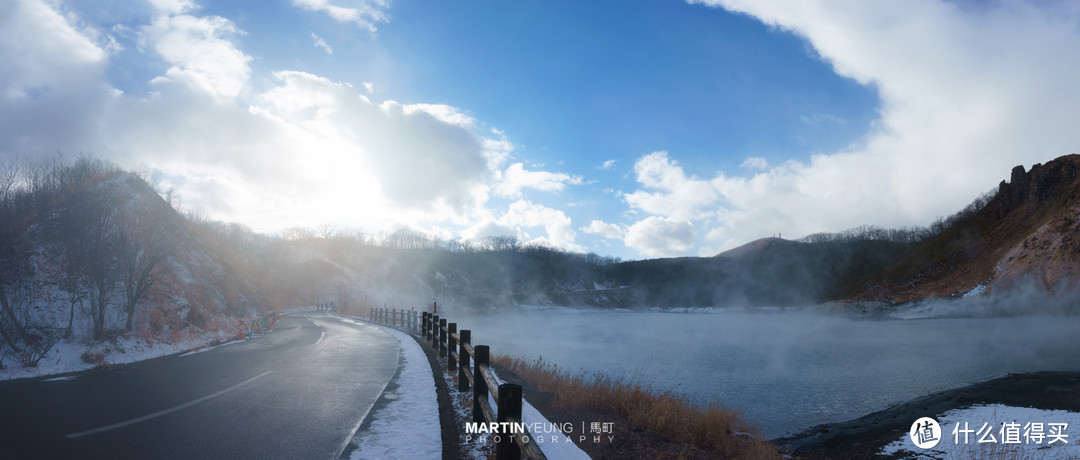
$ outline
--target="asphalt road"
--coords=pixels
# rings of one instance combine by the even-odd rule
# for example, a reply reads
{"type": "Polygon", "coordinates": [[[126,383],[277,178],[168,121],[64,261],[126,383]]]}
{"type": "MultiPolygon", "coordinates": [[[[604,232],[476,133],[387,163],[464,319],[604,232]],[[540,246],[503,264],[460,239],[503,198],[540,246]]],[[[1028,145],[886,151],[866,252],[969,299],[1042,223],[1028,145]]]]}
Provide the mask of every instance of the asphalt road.
{"type": "Polygon", "coordinates": [[[183,458],[187,459],[236,458],[290,458],[313,459],[338,457],[397,370],[400,350],[396,339],[375,327],[353,325],[321,313],[285,315],[268,335],[200,353],[158,359],[84,373],[69,381],[38,380],[0,384],[0,458],[183,458]]]}

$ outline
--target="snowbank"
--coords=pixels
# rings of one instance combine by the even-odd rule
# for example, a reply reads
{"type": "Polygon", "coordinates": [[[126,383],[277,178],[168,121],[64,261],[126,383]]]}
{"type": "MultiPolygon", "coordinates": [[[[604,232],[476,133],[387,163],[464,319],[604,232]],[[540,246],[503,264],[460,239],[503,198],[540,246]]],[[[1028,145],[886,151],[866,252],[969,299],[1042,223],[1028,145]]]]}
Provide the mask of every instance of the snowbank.
{"type": "MultiPolygon", "coordinates": [[[[392,328],[375,325],[393,336],[400,342],[402,357],[399,374],[388,386],[383,396],[390,403],[371,412],[372,423],[358,435],[357,449],[351,453],[351,459],[421,458],[442,458],[441,430],[435,380],[425,353],[409,335],[392,328]]],[[[347,322],[360,323],[345,317],[340,317],[347,322]]]]}

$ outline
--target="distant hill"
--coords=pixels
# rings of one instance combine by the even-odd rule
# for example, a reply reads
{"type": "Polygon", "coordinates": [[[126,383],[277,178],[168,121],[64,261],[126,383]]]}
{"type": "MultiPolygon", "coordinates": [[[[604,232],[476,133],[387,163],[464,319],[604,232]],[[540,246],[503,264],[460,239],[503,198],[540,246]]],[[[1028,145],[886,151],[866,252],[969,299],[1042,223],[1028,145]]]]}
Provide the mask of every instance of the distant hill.
{"type": "Polygon", "coordinates": [[[738,247],[719,253],[714,257],[736,259],[747,257],[753,257],[763,252],[791,250],[800,243],[776,237],[768,237],[755,240],[738,247]]]}
{"type": "Polygon", "coordinates": [[[663,259],[625,262],[604,267],[600,270],[618,284],[628,286],[635,306],[667,307],[752,306],[782,306],[812,304],[836,298],[867,281],[866,275],[883,269],[898,261],[911,248],[911,244],[865,235],[860,232],[801,241],[794,241],[777,238],[760,239],[712,257],[663,259]]]}
{"type": "Polygon", "coordinates": [[[1060,157],[1044,164],[1036,164],[1027,172],[1023,166],[1015,166],[1008,181],[1002,181],[993,197],[982,206],[950,224],[939,233],[919,243],[897,264],[877,275],[875,280],[856,292],[851,298],[862,300],[881,300],[903,302],[934,296],[958,296],[977,287],[990,291],[1012,287],[1026,280],[1044,289],[1053,289],[1077,280],[1080,271],[1080,155],[1074,154],[1060,157]]]}

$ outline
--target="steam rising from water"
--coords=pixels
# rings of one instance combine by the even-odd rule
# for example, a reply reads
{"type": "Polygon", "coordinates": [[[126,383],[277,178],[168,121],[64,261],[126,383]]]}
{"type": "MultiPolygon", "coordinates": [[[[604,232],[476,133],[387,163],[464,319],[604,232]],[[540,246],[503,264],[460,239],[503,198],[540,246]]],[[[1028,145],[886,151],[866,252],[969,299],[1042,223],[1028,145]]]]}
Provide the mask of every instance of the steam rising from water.
{"type": "Polygon", "coordinates": [[[1074,352],[1080,341],[1080,317],[1059,313],[1076,308],[1075,298],[1019,293],[1012,297],[926,302],[898,309],[897,315],[922,319],[863,319],[815,314],[808,311],[718,311],[707,313],[611,312],[555,308],[507,314],[454,318],[462,329],[472,329],[473,344],[489,344],[494,354],[540,356],[570,371],[598,372],[651,383],[655,389],[682,392],[699,402],[717,401],[741,411],[770,438],[795,432],[817,424],[851,419],[935,391],[962,386],[1012,373],[1042,370],[1080,370],[1080,357],[1074,352]],[[924,318],[938,314],[954,315],[976,308],[980,317],[924,318]],[[1034,310],[1034,315],[1016,316],[1034,310]]]}

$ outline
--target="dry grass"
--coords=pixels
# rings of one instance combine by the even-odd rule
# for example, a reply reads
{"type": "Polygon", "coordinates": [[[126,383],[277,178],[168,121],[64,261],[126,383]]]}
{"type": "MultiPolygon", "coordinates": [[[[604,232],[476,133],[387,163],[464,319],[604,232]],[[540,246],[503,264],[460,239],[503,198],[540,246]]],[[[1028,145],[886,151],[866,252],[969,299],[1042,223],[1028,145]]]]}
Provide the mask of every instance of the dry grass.
{"type": "Polygon", "coordinates": [[[623,382],[602,374],[590,375],[569,373],[541,359],[529,360],[517,357],[495,356],[491,362],[508,369],[538,388],[553,395],[553,405],[569,411],[577,409],[604,413],[623,419],[633,426],[652,431],[668,439],[721,458],[760,459],[778,459],[780,455],[775,447],[752,432],[742,420],[738,412],[714,403],[704,407],[696,406],[685,396],[670,392],[657,392],[645,384],[623,382]]]}

